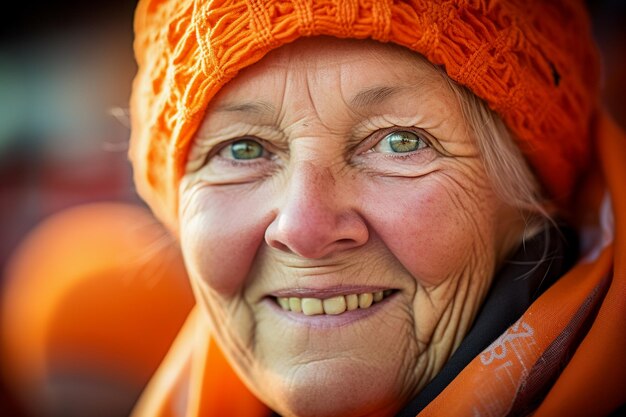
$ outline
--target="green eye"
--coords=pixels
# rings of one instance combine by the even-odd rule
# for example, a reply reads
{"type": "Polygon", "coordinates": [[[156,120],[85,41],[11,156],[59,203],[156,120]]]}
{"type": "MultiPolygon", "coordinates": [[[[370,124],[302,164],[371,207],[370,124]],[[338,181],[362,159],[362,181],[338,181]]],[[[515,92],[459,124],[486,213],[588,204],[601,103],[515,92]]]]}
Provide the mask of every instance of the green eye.
{"type": "Polygon", "coordinates": [[[418,150],[427,146],[427,144],[415,133],[408,131],[397,131],[387,135],[376,147],[379,152],[398,153],[406,153],[418,150]]]}
{"type": "Polygon", "coordinates": [[[255,141],[247,139],[243,139],[234,142],[230,144],[230,155],[232,159],[241,160],[247,160],[259,158],[263,156],[265,150],[262,145],[255,141]]]}

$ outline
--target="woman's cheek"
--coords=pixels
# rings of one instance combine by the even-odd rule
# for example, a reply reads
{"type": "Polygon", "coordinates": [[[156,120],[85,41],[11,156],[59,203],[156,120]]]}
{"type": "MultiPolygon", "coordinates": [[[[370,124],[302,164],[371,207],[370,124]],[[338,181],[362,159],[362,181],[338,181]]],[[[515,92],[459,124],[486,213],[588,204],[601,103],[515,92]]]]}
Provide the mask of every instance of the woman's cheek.
{"type": "Polygon", "coordinates": [[[253,198],[244,194],[234,196],[231,190],[216,188],[207,188],[196,193],[191,199],[186,201],[180,216],[182,250],[191,278],[195,280],[199,279],[205,283],[213,290],[226,297],[233,296],[239,292],[245,283],[257,250],[264,240],[265,229],[271,217],[263,212],[253,198]]]}
{"type": "Polygon", "coordinates": [[[480,195],[472,195],[465,190],[459,189],[458,184],[435,178],[422,178],[415,181],[400,181],[383,186],[374,186],[364,197],[364,207],[369,207],[369,223],[391,252],[421,285],[428,286],[436,285],[450,277],[460,274],[467,265],[471,263],[471,257],[482,252],[478,249],[483,247],[484,237],[489,234],[487,222],[481,221],[485,214],[478,211],[480,195]]]}

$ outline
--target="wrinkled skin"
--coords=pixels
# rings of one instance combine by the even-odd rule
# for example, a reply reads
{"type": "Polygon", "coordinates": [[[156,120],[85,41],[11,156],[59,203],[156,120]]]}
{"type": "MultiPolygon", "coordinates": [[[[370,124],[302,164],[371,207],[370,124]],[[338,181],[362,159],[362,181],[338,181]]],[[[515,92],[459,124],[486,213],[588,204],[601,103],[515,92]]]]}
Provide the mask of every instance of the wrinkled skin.
{"type": "Polygon", "coordinates": [[[267,404],[284,416],[341,416],[392,415],[436,375],[468,330],[502,258],[516,246],[523,229],[520,214],[498,199],[484,170],[478,151],[467,131],[456,99],[439,72],[417,55],[394,46],[365,41],[318,38],[298,41],[273,51],[260,62],[244,70],[214,98],[196,138],[180,189],[180,240],[198,303],[207,313],[217,339],[242,379],[267,404]],[[377,309],[350,322],[286,312],[277,307],[275,293],[349,288],[396,290],[377,309]],[[391,149],[385,140],[396,131],[410,132],[415,149],[391,149]],[[254,140],[250,159],[236,159],[231,150],[240,139],[254,140]]]}

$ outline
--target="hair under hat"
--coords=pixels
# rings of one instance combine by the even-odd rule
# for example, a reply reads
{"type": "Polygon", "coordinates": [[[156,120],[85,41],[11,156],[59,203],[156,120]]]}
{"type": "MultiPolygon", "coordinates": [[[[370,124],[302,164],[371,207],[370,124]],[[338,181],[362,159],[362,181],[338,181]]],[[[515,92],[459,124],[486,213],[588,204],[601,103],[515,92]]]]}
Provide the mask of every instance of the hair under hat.
{"type": "Polygon", "coordinates": [[[342,38],[370,39],[398,44],[420,53],[433,63],[444,67],[450,78],[467,87],[502,117],[550,197],[558,203],[566,203],[590,157],[588,127],[597,104],[599,76],[597,53],[591,37],[587,14],[581,1],[563,0],[450,0],[446,1],[336,0],[247,0],[183,1],[141,0],[135,18],[135,53],[139,68],[133,87],[131,102],[132,129],[130,155],[138,192],[161,220],[173,226],[177,217],[178,184],[185,170],[187,155],[195,133],[213,96],[242,69],[258,61],[270,51],[303,36],[327,35],[342,38]]]}

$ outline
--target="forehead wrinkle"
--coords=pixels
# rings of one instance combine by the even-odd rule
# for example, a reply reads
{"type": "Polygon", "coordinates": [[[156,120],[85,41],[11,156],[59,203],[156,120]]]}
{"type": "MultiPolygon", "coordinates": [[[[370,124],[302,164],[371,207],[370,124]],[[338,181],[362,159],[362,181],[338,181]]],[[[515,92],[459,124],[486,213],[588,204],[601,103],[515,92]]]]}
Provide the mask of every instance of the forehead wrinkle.
{"type": "Polygon", "coordinates": [[[281,110],[284,114],[282,121],[285,125],[289,126],[288,130],[297,137],[301,135],[308,136],[338,135],[342,132],[341,123],[346,123],[340,115],[341,107],[336,100],[328,100],[327,90],[337,91],[341,90],[330,86],[337,86],[337,74],[328,71],[325,65],[312,65],[307,67],[305,71],[288,71],[285,80],[285,85],[282,92],[281,110]]]}

